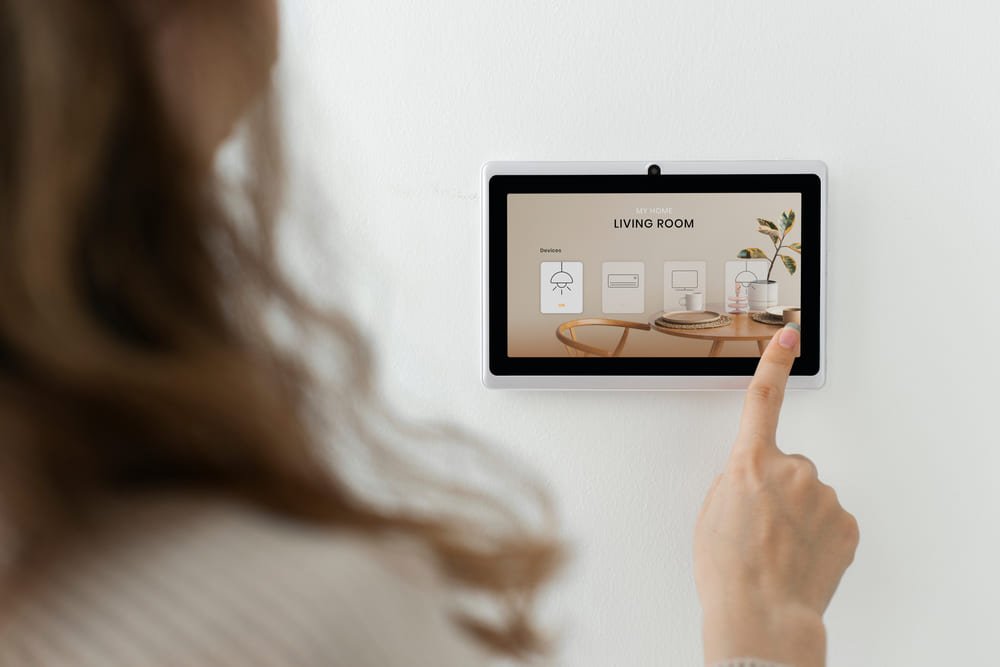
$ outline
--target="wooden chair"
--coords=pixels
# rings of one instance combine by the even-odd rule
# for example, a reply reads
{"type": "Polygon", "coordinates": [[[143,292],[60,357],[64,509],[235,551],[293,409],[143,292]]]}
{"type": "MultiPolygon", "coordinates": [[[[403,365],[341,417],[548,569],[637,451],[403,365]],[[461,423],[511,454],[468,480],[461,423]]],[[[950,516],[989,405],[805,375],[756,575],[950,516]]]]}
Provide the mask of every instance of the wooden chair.
{"type": "Polygon", "coordinates": [[[615,357],[620,355],[628,338],[629,332],[633,329],[649,331],[651,327],[649,323],[597,318],[583,318],[562,323],[557,327],[556,336],[564,345],[571,356],[580,356],[615,357]],[[623,331],[614,350],[606,350],[577,341],[575,329],[590,326],[620,327],[623,331]]]}

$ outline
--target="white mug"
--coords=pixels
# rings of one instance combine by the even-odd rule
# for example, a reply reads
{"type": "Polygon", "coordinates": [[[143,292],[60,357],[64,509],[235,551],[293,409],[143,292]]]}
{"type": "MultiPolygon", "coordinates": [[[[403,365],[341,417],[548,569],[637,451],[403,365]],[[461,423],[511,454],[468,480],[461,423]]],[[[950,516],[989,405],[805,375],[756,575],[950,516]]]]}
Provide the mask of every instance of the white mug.
{"type": "Polygon", "coordinates": [[[701,312],[705,310],[704,297],[704,292],[689,292],[680,298],[679,304],[689,311],[701,312]]]}

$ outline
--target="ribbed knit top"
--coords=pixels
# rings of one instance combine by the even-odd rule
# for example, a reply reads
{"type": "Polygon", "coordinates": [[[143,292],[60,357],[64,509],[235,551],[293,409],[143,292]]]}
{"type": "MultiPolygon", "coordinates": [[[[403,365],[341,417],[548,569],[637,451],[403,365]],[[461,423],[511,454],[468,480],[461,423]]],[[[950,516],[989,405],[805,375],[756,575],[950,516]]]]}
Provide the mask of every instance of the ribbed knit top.
{"type": "Polygon", "coordinates": [[[360,536],[299,524],[226,502],[157,501],[123,510],[80,543],[68,546],[24,593],[0,604],[0,665],[16,667],[201,667],[382,667],[392,665],[475,667],[489,662],[456,628],[448,617],[444,590],[428,559],[410,542],[360,536]]]}

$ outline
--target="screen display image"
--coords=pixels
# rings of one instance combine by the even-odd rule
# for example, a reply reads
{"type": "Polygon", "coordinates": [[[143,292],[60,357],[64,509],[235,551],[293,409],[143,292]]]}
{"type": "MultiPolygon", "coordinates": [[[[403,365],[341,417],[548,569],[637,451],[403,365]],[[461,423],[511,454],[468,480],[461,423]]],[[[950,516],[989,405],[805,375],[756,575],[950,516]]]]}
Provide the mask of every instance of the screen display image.
{"type": "Polygon", "coordinates": [[[802,307],[802,228],[811,221],[803,215],[802,192],[538,193],[506,194],[506,356],[512,358],[623,357],[691,358],[708,357],[759,357],[761,347],[784,321],[802,307]]]}

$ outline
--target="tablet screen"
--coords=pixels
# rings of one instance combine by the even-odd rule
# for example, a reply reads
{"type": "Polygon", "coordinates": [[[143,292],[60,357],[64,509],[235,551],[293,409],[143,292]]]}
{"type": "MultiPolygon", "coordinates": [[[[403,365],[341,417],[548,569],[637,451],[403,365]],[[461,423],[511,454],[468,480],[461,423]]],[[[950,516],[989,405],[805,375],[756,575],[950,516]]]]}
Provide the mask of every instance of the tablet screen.
{"type": "Polygon", "coordinates": [[[758,356],[757,337],[774,332],[770,320],[781,321],[783,309],[801,307],[800,268],[803,264],[798,222],[801,218],[801,193],[549,194],[509,194],[507,231],[508,355],[514,357],[548,357],[588,351],[584,344],[602,350],[615,350],[622,328],[609,322],[648,323],[661,317],[662,330],[633,329],[618,354],[622,356],[707,357],[720,336],[747,336],[715,346],[717,353],[732,356],[758,356]],[[740,315],[760,311],[772,316],[746,324],[740,315]],[[558,323],[570,340],[555,335],[558,323]],[[745,324],[738,333],[732,324],[745,324]],[[577,324],[585,320],[597,320],[594,324],[577,324]]]}
{"type": "Polygon", "coordinates": [[[494,176],[491,180],[491,267],[502,256],[502,272],[493,276],[501,289],[491,290],[491,340],[498,367],[555,373],[593,372],[722,374],[752,372],[763,346],[786,319],[797,319],[804,328],[802,373],[810,366],[807,326],[818,322],[819,252],[818,178],[800,174],[774,175],[555,176],[494,176]],[[494,253],[494,244],[502,245],[502,253],[494,253]],[[504,297],[494,302],[493,291],[504,297]],[[502,213],[499,225],[492,217],[502,213]]]}

